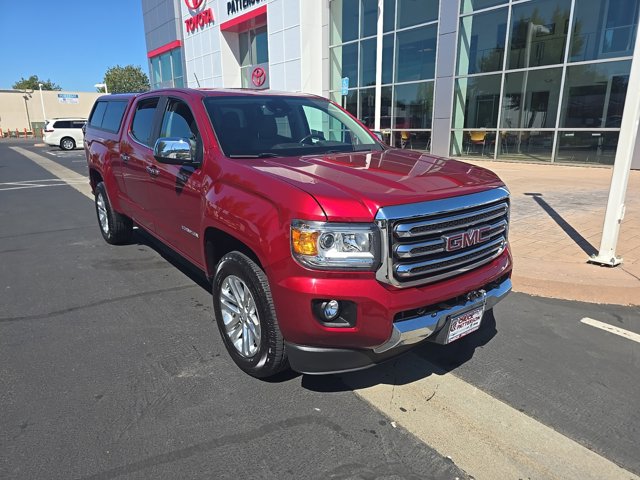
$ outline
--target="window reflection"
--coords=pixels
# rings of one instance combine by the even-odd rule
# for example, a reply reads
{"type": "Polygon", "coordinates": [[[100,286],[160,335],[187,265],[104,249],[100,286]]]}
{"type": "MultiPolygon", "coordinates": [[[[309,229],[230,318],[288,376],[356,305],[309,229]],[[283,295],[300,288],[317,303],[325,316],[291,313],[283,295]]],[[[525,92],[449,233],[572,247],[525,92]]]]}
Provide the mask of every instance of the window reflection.
{"type": "Polygon", "coordinates": [[[461,13],[470,13],[474,11],[498,5],[505,3],[507,3],[507,0],[461,0],[461,13]]]}
{"type": "Polygon", "coordinates": [[[510,37],[509,68],[522,68],[563,63],[571,3],[570,0],[544,0],[513,6],[510,37]]]}
{"type": "Polygon", "coordinates": [[[554,131],[544,131],[530,130],[526,131],[504,130],[498,134],[499,141],[496,146],[498,150],[498,158],[503,159],[537,161],[543,161],[547,162],[551,161],[553,148],[554,131]]]}
{"type": "Polygon", "coordinates": [[[400,82],[429,79],[435,78],[436,42],[437,28],[436,24],[431,26],[423,27],[397,33],[396,44],[396,81],[400,82]]]}
{"type": "Polygon", "coordinates": [[[376,59],[377,43],[375,38],[362,41],[360,48],[360,74],[361,76],[359,85],[363,87],[375,85],[376,78],[376,59]]]}
{"type": "Polygon", "coordinates": [[[397,13],[397,27],[398,29],[429,22],[435,21],[438,19],[439,7],[439,0],[398,0],[397,13]]]}
{"type": "Polygon", "coordinates": [[[508,128],[555,128],[562,73],[562,68],[551,68],[553,69],[538,70],[510,73],[506,75],[502,107],[501,126],[508,128]]]}
{"type": "Polygon", "coordinates": [[[352,0],[334,0],[330,2],[330,43],[334,45],[354,40],[358,38],[359,14],[359,2],[352,0]]]}
{"type": "Polygon", "coordinates": [[[434,82],[425,82],[423,83],[399,85],[395,86],[395,123],[394,128],[401,129],[431,129],[432,121],[433,93],[434,86],[434,82]]]}
{"type": "Polygon", "coordinates": [[[586,65],[572,66],[568,68],[562,112],[561,127],[579,127],[583,128],[606,127],[618,128],[620,125],[628,83],[631,61],[620,61],[586,65]]]}
{"type": "Polygon", "coordinates": [[[573,163],[592,163],[613,165],[618,142],[619,132],[602,132],[576,131],[574,132],[559,132],[558,149],[556,156],[556,162],[573,163]]]}
{"type": "Polygon", "coordinates": [[[454,120],[454,128],[495,128],[497,124],[501,79],[501,75],[488,75],[476,77],[461,78],[456,81],[455,91],[454,120]]]}
{"type": "Polygon", "coordinates": [[[576,0],[574,25],[571,42],[570,61],[582,61],[632,55],[635,41],[640,0],[576,0]]]}
{"type": "Polygon", "coordinates": [[[464,17],[460,21],[460,25],[458,49],[458,75],[464,75],[502,70],[506,37],[508,8],[501,9],[464,17]]]}
{"type": "Polygon", "coordinates": [[[331,88],[335,90],[341,88],[342,80],[343,77],[349,77],[349,87],[356,87],[358,84],[358,42],[331,48],[331,88]]]}

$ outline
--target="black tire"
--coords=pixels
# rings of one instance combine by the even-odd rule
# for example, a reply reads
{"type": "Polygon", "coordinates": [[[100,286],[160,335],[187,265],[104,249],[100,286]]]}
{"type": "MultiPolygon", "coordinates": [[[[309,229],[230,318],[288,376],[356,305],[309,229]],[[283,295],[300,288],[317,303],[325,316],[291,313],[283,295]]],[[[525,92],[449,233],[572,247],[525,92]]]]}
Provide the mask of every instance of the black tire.
{"type": "Polygon", "coordinates": [[[96,187],[95,192],[95,204],[99,227],[102,235],[107,243],[116,245],[130,243],[133,231],[133,223],[131,219],[112,210],[109,202],[104,183],[100,182],[96,187]]]}
{"type": "Polygon", "coordinates": [[[70,137],[65,137],[61,139],[60,144],[60,148],[63,150],[72,150],[76,148],[76,144],[74,139],[70,137]]]}
{"type": "Polygon", "coordinates": [[[267,277],[258,265],[244,254],[235,251],[225,255],[217,265],[212,287],[214,313],[225,347],[234,361],[243,371],[256,378],[264,378],[269,377],[289,368],[283,337],[279,328],[267,277]],[[228,289],[229,283],[238,279],[243,287],[247,289],[251,295],[247,297],[246,290],[241,290],[246,298],[253,301],[255,315],[249,315],[250,308],[239,314],[231,314],[227,304],[234,302],[229,295],[232,291],[228,289]],[[227,333],[228,327],[225,323],[225,318],[230,326],[235,323],[242,331],[238,339],[244,351],[245,339],[257,351],[241,353],[231,339],[233,332],[227,333]],[[252,330],[243,326],[251,316],[257,319],[260,328],[258,336],[254,326],[252,330]],[[225,299],[225,315],[223,315],[222,297],[225,299]],[[260,339],[254,342],[251,337],[260,339]]]}

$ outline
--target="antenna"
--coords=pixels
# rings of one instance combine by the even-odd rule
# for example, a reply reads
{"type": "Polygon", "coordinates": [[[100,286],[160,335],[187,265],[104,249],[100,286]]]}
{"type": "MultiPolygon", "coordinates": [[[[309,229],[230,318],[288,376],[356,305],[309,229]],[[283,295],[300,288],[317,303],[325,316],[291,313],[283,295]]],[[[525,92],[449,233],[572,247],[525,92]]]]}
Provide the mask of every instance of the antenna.
{"type": "Polygon", "coordinates": [[[200,86],[200,83],[197,76],[195,72],[193,72],[196,82],[198,86],[198,88],[202,88],[200,86]]]}

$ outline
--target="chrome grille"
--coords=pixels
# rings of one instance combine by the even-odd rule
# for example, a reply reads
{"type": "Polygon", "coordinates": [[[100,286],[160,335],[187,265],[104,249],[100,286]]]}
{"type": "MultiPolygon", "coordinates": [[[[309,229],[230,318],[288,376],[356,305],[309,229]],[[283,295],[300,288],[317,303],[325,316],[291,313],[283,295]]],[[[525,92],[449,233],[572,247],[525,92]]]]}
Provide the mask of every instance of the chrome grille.
{"type": "Polygon", "coordinates": [[[402,206],[384,207],[378,214],[377,219],[386,239],[387,253],[385,261],[376,275],[379,279],[398,286],[411,286],[433,282],[454,276],[476,268],[491,261],[503,252],[507,243],[509,212],[510,207],[507,189],[497,188],[485,192],[447,199],[402,206]]]}

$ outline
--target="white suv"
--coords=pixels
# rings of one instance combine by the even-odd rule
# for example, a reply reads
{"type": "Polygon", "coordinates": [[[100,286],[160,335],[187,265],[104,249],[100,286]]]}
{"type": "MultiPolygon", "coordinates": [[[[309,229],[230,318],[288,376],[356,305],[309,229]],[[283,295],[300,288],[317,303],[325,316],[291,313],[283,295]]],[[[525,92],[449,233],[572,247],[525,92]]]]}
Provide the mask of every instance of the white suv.
{"type": "Polygon", "coordinates": [[[86,123],[86,119],[78,118],[58,118],[47,121],[44,132],[43,141],[48,145],[57,146],[64,150],[71,150],[77,147],[82,147],[84,134],[82,128],[86,123]]]}

